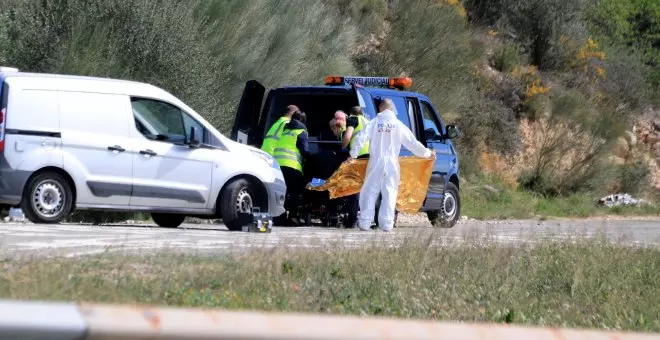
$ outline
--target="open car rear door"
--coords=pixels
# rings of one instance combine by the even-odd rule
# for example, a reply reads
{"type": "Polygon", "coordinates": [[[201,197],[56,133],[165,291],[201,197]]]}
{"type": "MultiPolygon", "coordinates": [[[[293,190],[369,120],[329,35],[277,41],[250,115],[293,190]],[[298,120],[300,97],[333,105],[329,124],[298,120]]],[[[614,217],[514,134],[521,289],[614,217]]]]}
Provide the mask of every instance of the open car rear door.
{"type": "Polygon", "coordinates": [[[353,83],[351,86],[356,95],[358,100],[358,104],[363,110],[365,118],[368,120],[374,119],[377,113],[377,109],[374,106],[373,100],[370,93],[362,87],[353,83]]]}
{"type": "Polygon", "coordinates": [[[238,106],[234,123],[231,132],[231,139],[244,144],[255,146],[257,138],[259,133],[258,128],[259,117],[265,92],[265,87],[255,80],[249,80],[246,83],[241,99],[238,106]]]}

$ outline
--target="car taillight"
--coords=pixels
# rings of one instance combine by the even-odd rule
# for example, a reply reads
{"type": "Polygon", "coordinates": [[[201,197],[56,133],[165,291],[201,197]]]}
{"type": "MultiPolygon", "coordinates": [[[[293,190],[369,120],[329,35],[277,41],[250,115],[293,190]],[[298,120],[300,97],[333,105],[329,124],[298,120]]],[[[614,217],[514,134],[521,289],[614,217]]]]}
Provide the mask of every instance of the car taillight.
{"type": "Polygon", "coordinates": [[[2,108],[1,110],[0,108],[0,152],[4,152],[5,142],[5,130],[6,112],[7,112],[6,108],[2,108]]]}

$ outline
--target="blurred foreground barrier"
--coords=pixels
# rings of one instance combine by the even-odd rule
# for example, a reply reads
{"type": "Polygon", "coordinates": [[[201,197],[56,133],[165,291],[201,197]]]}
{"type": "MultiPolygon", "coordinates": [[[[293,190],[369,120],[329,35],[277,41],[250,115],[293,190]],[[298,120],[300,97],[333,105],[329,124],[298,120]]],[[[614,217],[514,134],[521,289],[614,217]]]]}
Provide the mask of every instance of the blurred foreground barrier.
{"type": "Polygon", "coordinates": [[[303,339],[326,340],[365,339],[445,339],[478,340],[490,339],[505,340],[570,340],[574,339],[589,340],[641,340],[660,339],[660,334],[654,334],[518,327],[489,324],[442,323],[427,321],[399,320],[373,318],[242,312],[147,307],[143,306],[122,306],[10,301],[0,301],[0,339],[96,340],[179,339],[195,340],[202,339],[288,340],[303,339]]]}

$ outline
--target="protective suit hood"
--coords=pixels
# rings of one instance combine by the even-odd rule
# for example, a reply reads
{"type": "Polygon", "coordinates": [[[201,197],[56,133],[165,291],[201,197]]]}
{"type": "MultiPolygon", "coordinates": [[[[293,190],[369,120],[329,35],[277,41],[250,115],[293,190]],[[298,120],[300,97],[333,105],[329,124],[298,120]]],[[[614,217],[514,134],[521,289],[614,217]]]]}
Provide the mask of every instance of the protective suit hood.
{"type": "Polygon", "coordinates": [[[396,120],[397,118],[394,112],[388,109],[377,114],[377,118],[379,118],[384,121],[387,121],[396,120]]]}

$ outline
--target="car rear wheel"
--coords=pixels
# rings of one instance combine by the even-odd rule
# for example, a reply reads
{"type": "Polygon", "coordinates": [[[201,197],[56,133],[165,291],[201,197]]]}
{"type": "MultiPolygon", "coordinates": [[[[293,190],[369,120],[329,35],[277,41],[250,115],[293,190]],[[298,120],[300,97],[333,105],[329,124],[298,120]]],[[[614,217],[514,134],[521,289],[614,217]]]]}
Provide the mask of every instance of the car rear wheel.
{"type": "Polygon", "coordinates": [[[31,178],[26,186],[20,206],[26,218],[34,223],[51,224],[55,224],[60,222],[70,214],[73,204],[73,194],[71,186],[67,180],[61,175],[55,172],[43,172],[31,178]]]}
{"type": "Polygon", "coordinates": [[[176,228],[182,224],[185,220],[185,216],[179,214],[157,213],[152,213],[151,216],[153,220],[159,227],[168,228],[176,228]]]}
{"type": "Polygon", "coordinates": [[[243,179],[236,179],[224,188],[220,195],[220,198],[217,204],[220,208],[220,214],[226,227],[232,231],[239,231],[252,220],[251,215],[254,207],[259,207],[263,212],[263,208],[258,205],[258,199],[255,195],[255,190],[247,180],[243,179]]]}
{"type": "Polygon", "coordinates": [[[447,185],[444,195],[442,206],[440,211],[431,211],[427,212],[427,216],[434,227],[451,228],[455,225],[459,218],[461,209],[459,192],[455,184],[450,182],[447,185]]]}

